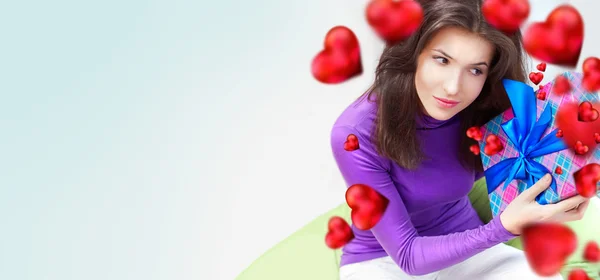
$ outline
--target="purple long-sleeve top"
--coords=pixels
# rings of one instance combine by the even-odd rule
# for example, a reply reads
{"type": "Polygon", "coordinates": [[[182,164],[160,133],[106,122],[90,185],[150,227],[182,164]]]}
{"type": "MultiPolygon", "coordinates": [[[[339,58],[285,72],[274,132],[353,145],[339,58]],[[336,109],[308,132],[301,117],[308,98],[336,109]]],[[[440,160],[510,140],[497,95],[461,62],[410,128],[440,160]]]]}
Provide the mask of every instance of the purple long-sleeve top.
{"type": "Polygon", "coordinates": [[[401,167],[389,159],[379,155],[369,137],[373,131],[377,108],[374,102],[361,98],[346,108],[336,121],[331,132],[331,144],[335,160],[348,187],[354,184],[366,184],[390,200],[388,206],[380,221],[371,230],[360,230],[352,226],[355,238],[342,248],[341,265],[364,261],[389,255],[402,270],[411,275],[422,275],[443,269],[463,261],[488,248],[516,237],[503,226],[498,215],[486,224],[481,221],[471,204],[468,195],[475,181],[484,175],[477,172],[463,168],[456,153],[461,132],[458,114],[446,121],[440,121],[428,116],[416,117],[417,135],[424,153],[431,159],[423,161],[416,170],[409,170],[401,167]],[[349,134],[354,134],[359,140],[359,149],[352,151],[344,150],[344,144],[349,134]]]}

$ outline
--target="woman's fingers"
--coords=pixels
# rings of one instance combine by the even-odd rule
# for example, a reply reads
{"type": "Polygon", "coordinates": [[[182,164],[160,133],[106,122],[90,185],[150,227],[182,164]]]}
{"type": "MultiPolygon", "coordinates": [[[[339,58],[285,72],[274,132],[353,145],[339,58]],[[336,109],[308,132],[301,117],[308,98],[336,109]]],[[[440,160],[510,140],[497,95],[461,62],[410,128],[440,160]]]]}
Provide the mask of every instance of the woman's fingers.
{"type": "Polygon", "coordinates": [[[555,204],[550,204],[546,206],[550,208],[551,208],[554,213],[565,212],[566,212],[575,208],[582,203],[587,200],[589,200],[589,198],[584,197],[580,195],[577,195],[561,201],[555,204]]]}

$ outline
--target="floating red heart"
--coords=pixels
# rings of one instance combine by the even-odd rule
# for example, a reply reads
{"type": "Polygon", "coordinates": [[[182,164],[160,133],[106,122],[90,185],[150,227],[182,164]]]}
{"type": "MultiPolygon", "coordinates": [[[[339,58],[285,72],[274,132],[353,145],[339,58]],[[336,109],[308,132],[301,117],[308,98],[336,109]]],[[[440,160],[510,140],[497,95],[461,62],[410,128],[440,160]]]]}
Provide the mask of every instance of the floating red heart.
{"type": "Polygon", "coordinates": [[[529,75],[529,79],[536,85],[537,85],[542,81],[544,77],[543,73],[539,72],[531,72],[529,75]]]}
{"type": "Polygon", "coordinates": [[[600,143],[600,134],[598,133],[594,133],[595,142],[598,143],[600,143]]]}
{"type": "Polygon", "coordinates": [[[486,155],[491,156],[498,153],[504,149],[504,147],[500,139],[500,138],[493,134],[491,134],[486,137],[485,141],[484,152],[486,155]]]}
{"type": "Polygon", "coordinates": [[[536,67],[538,70],[544,72],[546,70],[547,64],[543,62],[541,63],[539,63],[536,67]]]}
{"type": "Polygon", "coordinates": [[[592,262],[600,262],[600,248],[596,242],[592,240],[587,243],[585,248],[584,251],[584,257],[587,261],[592,262]]]}
{"type": "Polygon", "coordinates": [[[522,24],[527,18],[529,16],[530,8],[529,2],[526,0],[485,0],[481,8],[482,13],[488,23],[506,34],[511,34],[518,30],[522,24]]]}
{"type": "Polygon", "coordinates": [[[546,93],[545,91],[541,91],[536,94],[536,98],[540,100],[546,100],[546,93]]]}
{"type": "Polygon", "coordinates": [[[559,166],[558,165],[555,169],[555,173],[559,175],[563,173],[562,168],[559,166]]]}
{"type": "Polygon", "coordinates": [[[556,223],[536,223],[524,226],[522,236],[523,248],[527,259],[531,267],[538,275],[547,277],[559,273],[566,260],[577,248],[577,239],[575,233],[568,227],[564,225],[556,223]]]}
{"type": "MultiPolygon", "coordinates": [[[[579,103],[575,102],[569,102],[563,101],[556,114],[555,123],[558,129],[562,130],[564,135],[562,138],[566,145],[574,151],[573,147],[574,147],[577,141],[581,141],[583,145],[587,146],[593,150],[597,144],[595,141],[594,133],[600,132],[600,118],[592,122],[583,122],[578,120],[579,103]]],[[[599,108],[600,104],[593,104],[594,107],[599,108]]]]}
{"type": "Polygon", "coordinates": [[[580,104],[578,108],[578,120],[582,122],[592,122],[598,119],[599,113],[593,106],[589,101],[585,101],[581,103],[580,104]]]}
{"type": "Polygon", "coordinates": [[[561,95],[568,93],[571,89],[571,85],[569,81],[565,76],[561,75],[560,75],[556,77],[552,88],[552,92],[556,94],[561,95]]]}
{"type": "Polygon", "coordinates": [[[471,138],[477,141],[481,141],[482,140],[483,134],[479,126],[473,126],[469,128],[468,128],[466,132],[467,137],[471,138]]]}
{"type": "Polygon", "coordinates": [[[475,144],[474,144],[472,145],[471,145],[469,149],[470,149],[471,152],[475,155],[479,155],[480,153],[480,149],[479,145],[475,144]]]}
{"type": "Polygon", "coordinates": [[[592,92],[600,90],[600,60],[596,57],[590,57],[584,60],[583,67],[583,74],[582,85],[585,90],[589,92],[592,92]]]}
{"type": "Polygon", "coordinates": [[[585,145],[580,141],[576,141],[575,146],[574,144],[574,149],[575,153],[579,155],[583,155],[587,153],[589,151],[589,147],[586,145],[585,145]]]}
{"type": "Polygon", "coordinates": [[[357,137],[353,134],[349,134],[347,137],[347,139],[344,144],[344,150],[349,151],[353,151],[359,149],[359,142],[357,137]]]}
{"type": "Polygon", "coordinates": [[[336,216],[329,219],[328,226],[328,231],[325,238],[325,242],[328,247],[332,249],[337,249],[342,247],[352,240],[355,237],[351,228],[347,222],[343,218],[336,216]]]}
{"type": "Polygon", "coordinates": [[[417,30],[421,23],[424,16],[422,7],[418,2],[410,0],[373,0],[367,5],[366,12],[366,18],[368,23],[375,31],[388,45],[392,45],[408,38],[417,30]]]}
{"type": "Polygon", "coordinates": [[[597,184],[600,179],[600,164],[595,163],[591,163],[586,165],[577,171],[573,173],[574,180],[576,185],[576,190],[581,196],[591,198],[596,194],[597,190],[597,184]]]}
{"type": "Polygon", "coordinates": [[[351,30],[344,26],[336,26],[329,30],[325,37],[324,45],[324,49],[318,53],[312,62],[311,69],[313,75],[318,81],[329,84],[334,84],[342,82],[361,74],[363,70],[361,60],[360,49],[358,39],[351,30]]]}
{"type": "Polygon", "coordinates": [[[592,280],[594,279],[589,278],[587,272],[584,270],[580,268],[575,268],[569,272],[569,275],[567,280],[592,280]]]}
{"type": "Polygon", "coordinates": [[[351,215],[352,222],[358,229],[365,230],[369,230],[377,224],[383,215],[387,207],[389,200],[367,185],[361,184],[355,184],[348,188],[346,195],[346,202],[352,210],[351,215]]]}
{"type": "Polygon", "coordinates": [[[563,131],[560,129],[558,129],[556,133],[556,137],[560,137],[559,138],[563,137],[563,131]]]}
{"type": "Polygon", "coordinates": [[[536,22],[531,24],[527,29],[523,38],[523,45],[525,49],[531,56],[548,63],[573,67],[577,65],[583,44],[584,32],[584,26],[582,17],[578,11],[572,6],[568,4],[564,4],[554,9],[548,16],[545,22],[536,22]]]}

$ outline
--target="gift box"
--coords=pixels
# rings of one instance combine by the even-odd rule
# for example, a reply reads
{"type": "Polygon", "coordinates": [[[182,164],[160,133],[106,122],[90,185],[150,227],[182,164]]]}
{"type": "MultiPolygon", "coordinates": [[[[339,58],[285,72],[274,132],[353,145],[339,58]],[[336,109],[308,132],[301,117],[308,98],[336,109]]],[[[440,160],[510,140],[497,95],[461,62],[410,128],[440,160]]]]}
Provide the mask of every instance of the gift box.
{"type": "Polygon", "coordinates": [[[536,201],[541,204],[555,203],[577,194],[573,174],[587,164],[593,162],[600,163],[600,148],[595,148],[583,156],[575,154],[560,137],[556,135],[558,129],[555,125],[556,112],[563,102],[581,102],[585,101],[598,102],[598,94],[586,92],[581,86],[582,74],[575,72],[566,72],[562,74],[572,83],[570,92],[559,94],[552,92],[555,80],[545,85],[536,91],[529,85],[513,80],[503,80],[503,84],[511,102],[512,108],[504,112],[481,127],[482,137],[479,142],[480,152],[485,174],[492,213],[495,216],[502,212],[510,202],[522,192],[531,186],[547,173],[551,173],[553,177],[552,185],[536,197],[536,201]],[[486,140],[490,134],[496,135],[504,148],[496,154],[489,155],[484,152],[486,145],[493,147],[494,143],[488,144],[486,140]],[[537,94],[545,91],[545,100],[537,94]]]}

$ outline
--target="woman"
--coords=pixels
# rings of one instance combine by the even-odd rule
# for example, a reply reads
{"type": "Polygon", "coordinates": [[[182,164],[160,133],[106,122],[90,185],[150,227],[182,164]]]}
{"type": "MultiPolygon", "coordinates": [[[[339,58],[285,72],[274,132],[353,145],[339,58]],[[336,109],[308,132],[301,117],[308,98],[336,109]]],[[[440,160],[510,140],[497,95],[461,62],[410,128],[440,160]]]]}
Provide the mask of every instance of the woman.
{"type": "Polygon", "coordinates": [[[442,0],[437,1],[420,1],[425,13],[420,29],[407,40],[384,50],[376,71],[376,78],[372,88],[343,112],[332,129],[331,141],[334,157],[347,185],[366,184],[390,200],[387,209],[378,224],[366,232],[353,227],[355,238],[343,248],[340,271],[341,280],[370,279],[512,279],[562,279],[560,273],[550,278],[542,278],[532,271],[523,252],[502,243],[519,236],[523,226],[532,222],[563,222],[581,219],[589,200],[578,195],[555,204],[541,206],[534,198],[550,185],[550,180],[541,179],[534,186],[522,193],[499,215],[486,224],[482,223],[469,201],[468,194],[476,180],[483,176],[481,160],[468,150],[471,143],[464,133],[468,127],[483,124],[511,106],[501,82],[502,77],[525,82],[525,71],[520,33],[508,36],[488,25],[481,14],[481,0],[442,0]],[[345,151],[344,144],[351,133],[358,138],[359,149],[345,151]]]}

